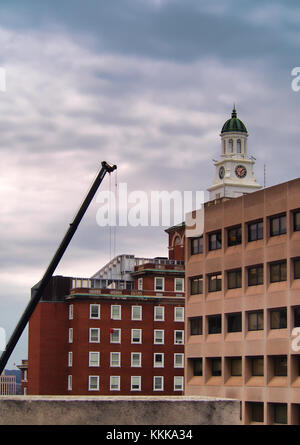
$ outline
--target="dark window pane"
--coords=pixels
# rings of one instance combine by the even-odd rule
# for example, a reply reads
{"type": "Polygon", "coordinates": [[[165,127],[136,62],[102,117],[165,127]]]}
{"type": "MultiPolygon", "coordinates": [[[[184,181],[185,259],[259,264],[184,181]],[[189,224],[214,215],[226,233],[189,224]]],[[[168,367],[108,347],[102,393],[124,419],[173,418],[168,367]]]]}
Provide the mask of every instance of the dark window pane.
{"type": "Polygon", "coordinates": [[[193,375],[196,376],[202,376],[202,358],[194,358],[192,359],[193,367],[193,375]]]}
{"type": "Polygon", "coordinates": [[[252,375],[255,376],[263,376],[264,374],[264,361],[263,357],[258,357],[260,358],[253,358],[252,361],[252,375]]]}
{"type": "Polygon", "coordinates": [[[284,356],[273,357],[274,367],[274,376],[287,376],[287,358],[288,357],[284,356]]]}
{"type": "Polygon", "coordinates": [[[258,311],[256,312],[249,312],[248,315],[248,330],[262,330],[263,328],[263,311],[258,311]]]}
{"type": "Polygon", "coordinates": [[[236,227],[238,228],[233,228],[228,230],[228,246],[232,246],[241,244],[241,227],[236,227]]]}
{"type": "Polygon", "coordinates": [[[211,334],[221,333],[221,315],[217,315],[215,316],[209,316],[208,319],[208,333],[211,334]]]}
{"type": "Polygon", "coordinates": [[[281,215],[283,216],[279,216],[270,218],[270,235],[273,236],[281,235],[286,233],[286,215],[281,215]]]}
{"type": "Polygon", "coordinates": [[[203,253],[203,236],[199,237],[198,237],[191,240],[191,253],[192,255],[196,254],[203,253]]]}
{"type": "Polygon", "coordinates": [[[294,231],[296,231],[300,230],[300,211],[298,211],[294,213],[294,231]]]}
{"type": "Polygon", "coordinates": [[[197,276],[199,277],[192,277],[190,280],[190,291],[191,295],[202,294],[203,292],[203,280],[202,276],[197,276]]]}
{"type": "Polygon", "coordinates": [[[270,311],[271,320],[271,329],[279,329],[286,328],[287,326],[287,313],[286,308],[281,309],[275,310],[270,311]]]}
{"type": "Polygon", "coordinates": [[[237,270],[235,271],[231,271],[227,273],[228,285],[228,289],[241,288],[241,270],[237,270]]]}
{"type": "Polygon", "coordinates": [[[236,313],[238,314],[232,314],[228,315],[227,320],[227,327],[228,332],[241,332],[242,330],[242,318],[241,313],[236,313]]]}
{"type": "Polygon", "coordinates": [[[294,262],[294,279],[299,279],[300,277],[300,259],[295,259],[294,262]]]}
{"type": "Polygon", "coordinates": [[[215,359],[211,359],[211,366],[212,376],[221,376],[221,358],[213,358],[215,359]]]}
{"type": "Polygon", "coordinates": [[[194,317],[189,319],[190,321],[190,335],[202,335],[202,317],[194,317]]]}
{"type": "Polygon", "coordinates": [[[294,327],[300,327],[300,307],[296,307],[295,309],[294,307],[294,327]]]}
{"type": "Polygon", "coordinates": [[[274,413],[274,423],[285,424],[287,424],[287,405],[285,404],[275,404],[273,405],[274,413]]]}
{"type": "Polygon", "coordinates": [[[248,240],[249,242],[258,240],[263,239],[263,222],[261,221],[257,222],[248,224],[248,240]]]}
{"type": "Polygon", "coordinates": [[[222,275],[220,274],[215,274],[211,275],[208,275],[208,291],[211,292],[220,291],[222,288],[222,275]]]}
{"type": "Polygon", "coordinates": [[[242,359],[240,358],[233,358],[230,360],[231,370],[231,376],[241,376],[242,374],[242,359]]]}
{"type": "Polygon", "coordinates": [[[263,284],[263,266],[261,265],[257,266],[256,266],[248,268],[248,286],[253,286],[263,284]]]}
{"type": "Polygon", "coordinates": [[[251,403],[251,420],[254,422],[263,422],[264,420],[264,406],[262,402],[257,402],[259,403],[251,403]]]}
{"type": "Polygon", "coordinates": [[[270,281],[271,283],[275,282],[286,281],[287,277],[287,268],[286,261],[279,263],[271,263],[270,266],[270,281]]]}
{"type": "Polygon", "coordinates": [[[221,231],[219,231],[212,234],[209,234],[208,238],[209,242],[209,249],[210,251],[214,250],[221,249],[222,245],[221,240],[221,231]]]}

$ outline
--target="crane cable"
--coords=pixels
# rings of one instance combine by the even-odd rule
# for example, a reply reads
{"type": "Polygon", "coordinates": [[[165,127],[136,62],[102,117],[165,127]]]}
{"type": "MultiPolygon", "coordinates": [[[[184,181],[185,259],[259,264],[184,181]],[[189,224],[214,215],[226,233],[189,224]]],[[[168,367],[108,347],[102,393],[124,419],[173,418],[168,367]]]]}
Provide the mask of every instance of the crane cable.
{"type": "MultiPolygon", "coordinates": [[[[109,172],[109,197],[110,195],[109,202],[109,219],[108,217],[109,223],[109,250],[110,252],[109,257],[110,263],[114,257],[115,259],[116,253],[116,226],[117,224],[115,220],[116,216],[115,214],[113,218],[112,211],[112,207],[111,203],[112,199],[112,190],[111,175],[109,172]],[[112,224],[113,226],[113,231],[112,228],[112,224]]],[[[114,202],[116,205],[117,199],[118,182],[117,173],[117,169],[115,172],[114,197],[114,202]]],[[[112,280],[112,267],[110,271],[111,277],[110,277],[112,280]]],[[[115,204],[113,211],[116,212],[116,206],[115,204]]]]}

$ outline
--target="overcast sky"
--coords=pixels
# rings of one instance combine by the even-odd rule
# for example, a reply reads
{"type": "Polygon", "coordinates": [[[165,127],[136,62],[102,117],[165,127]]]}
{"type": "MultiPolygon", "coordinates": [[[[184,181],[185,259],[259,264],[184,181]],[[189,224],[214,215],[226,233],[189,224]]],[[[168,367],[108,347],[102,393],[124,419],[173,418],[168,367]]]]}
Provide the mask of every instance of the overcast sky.
{"type": "MultiPolygon", "coordinates": [[[[118,164],[117,182],[128,184],[128,191],[177,190],[206,190],[214,178],[213,160],[220,155],[220,129],[231,114],[233,103],[249,132],[248,146],[250,154],[256,157],[255,173],[259,183],[263,185],[265,164],[267,186],[299,177],[300,164],[300,137],[299,114],[300,94],[291,89],[291,70],[300,64],[300,6],[298,1],[212,0],[42,0],[0,0],[0,66],[6,71],[6,92],[0,92],[0,197],[1,201],[0,264],[0,327],[4,327],[8,338],[27,304],[31,288],[42,276],[76,211],[104,160],[118,164]]],[[[111,230],[97,226],[96,216],[99,205],[95,198],[56,273],[75,276],[90,276],[111,258],[111,230]]],[[[146,257],[167,255],[167,236],[163,227],[136,228],[128,227],[114,229],[115,253],[128,253],[146,257]]],[[[27,357],[27,330],[9,361],[9,367],[27,357]]],[[[103,189],[115,188],[116,175],[104,178],[103,189]]]]}

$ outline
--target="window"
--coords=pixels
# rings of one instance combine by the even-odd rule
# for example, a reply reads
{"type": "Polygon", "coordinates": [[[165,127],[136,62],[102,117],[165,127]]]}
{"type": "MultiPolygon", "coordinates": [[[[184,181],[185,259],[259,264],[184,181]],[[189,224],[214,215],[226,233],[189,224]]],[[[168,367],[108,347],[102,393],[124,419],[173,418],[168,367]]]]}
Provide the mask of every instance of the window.
{"type": "Polygon", "coordinates": [[[140,391],[141,389],[141,376],[131,376],[131,391],[140,391]]]}
{"type": "Polygon", "coordinates": [[[193,376],[202,376],[203,374],[203,362],[202,358],[191,358],[193,359],[188,359],[192,361],[193,376]]]}
{"type": "MultiPolygon", "coordinates": [[[[69,353],[68,351],[68,367],[72,367],[73,362],[73,358],[71,350],[69,353]]],[[[24,370],[24,374],[25,376],[25,372],[24,370]]],[[[26,380],[25,378],[24,376],[24,380],[26,380]]]]}
{"type": "Polygon", "coordinates": [[[227,274],[227,285],[228,289],[242,288],[242,276],[241,269],[237,269],[239,270],[228,271],[227,274]]]}
{"type": "Polygon", "coordinates": [[[164,377],[162,376],[154,376],[153,385],[153,390],[156,391],[163,391],[164,387],[164,377]]]}
{"type": "Polygon", "coordinates": [[[240,313],[234,313],[232,314],[228,314],[227,317],[227,331],[230,332],[241,332],[242,330],[242,314],[240,313]]]}
{"type": "Polygon", "coordinates": [[[184,344],[184,331],[182,330],[175,330],[174,333],[174,344],[178,345],[179,344],[184,344]]]}
{"type": "Polygon", "coordinates": [[[295,231],[299,231],[300,229],[300,211],[298,210],[293,213],[293,230],[295,231]]]}
{"type": "Polygon", "coordinates": [[[264,326],[264,318],[263,311],[261,310],[259,311],[248,312],[248,331],[263,330],[264,326]]]}
{"type": "Polygon", "coordinates": [[[221,291],[222,287],[222,277],[221,273],[214,273],[216,274],[212,274],[208,275],[208,292],[210,292],[221,291]]]}
{"type": "Polygon", "coordinates": [[[141,367],[141,362],[142,356],[140,352],[132,352],[131,355],[131,367],[141,367]]]}
{"type": "Polygon", "coordinates": [[[218,231],[214,233],[208,235],[208,245],[209,251],[213,251],[216,250],[221,249],[222,245],[221,239],[221,231],[218,231]]]}
{"type": "Polygon", "coordinates": [[[286,232],[286,216],[284,213],[284,215],[272,217],[270,219],[270,236],[275,236],[283,234],[287,233],[286,232]]]}
{"type": "Polygon", "coordinates": [[[281,261],[283,262],[270,263],[270,281],[271,283],[275,282],[286,281],[287,277],[287,265],[286,261],[281,261]]]}
{"type": "Polygon", "coordinates": [[[184,292],[184,278],[175,278],[174,281],[174,291],[177,292],[184,292]]]}
{"type": "Polygon", "coordinates": [[[237,226],[239,227],[232,228],[227,230],[227,242],[228,246],[233,246],[241,244],[242,236],[241,230],[241,226],[237,226]]]}
{"type": "Polygon", "coordinates": [[[68,333],[68,341],[69,343],[73,343],[73,328],[69,328],[68,333]]]}
{"type": "Polygon", "coordinates": [[[294,327],[300,327],[300,307],[295,307],[294,310],[294,327]]]}
{"type": "Polygon", "coordinates": [[[190,278],[190,291],[191,295],[202,294],[203,292],[203,279],[202,275],[200,276],[190,278]]]}
{"type": "Polygon", "coordinates": [[[154,309],[154,320],[157,321],[164,321],[164,306],[155,306],[154,309]]]}
{"type": "Polygon", "coordinates": [[[252,402],[250,403],[251,409],[251,421],[254,422],[264,422],[264,404],[261,402],[252,402]]]}
{"type": "Polygon", "coordinates": [[[155,291],[164,291],[164,277],[155,277],[155,291]]]}
{"type": "Polygon", "coordinates": [[[274,358],[273,356],[274,372],[274,376],[287,376],[287,356],[275,356],[274,358]]]}
{"type": "Polygon", "coordinates": [[[154,353],[154,367],[157,368],[163,368],[164,366],[164,353],[154,353]]]}
{"type": "Polygon", "coordinates": [[[273,407],[273,409],[274,423],[281,424],[287,424],[287,406],[286,404],[276,403],[272,405],[273,407]]]}
{"type": "Polygon", "coordinates": [[[74,310],[74,308],[73,304],[70,304],[69,307],[69,320],[73,320],[74,310]]]}
{"type": "Polygon", "coordinates": [[[89,376],[89,385],[88,389],[91,391],[98,391],[99,389],[99,376],[89,376]]]}
{"type": "Polygon", "coordinates": [[[233,141],[231,138],[229,141],[229,152],[232,153],[233,153],[233,141]]]}
{"type": "Polygon", "coordinates": [[[202,317],[191,317],[189,319],[190,335],[202,335],[202,317]]]}
{"type": "Polygon", "coordinates": [[[212,376],[220,376],[222,375],[221,368],[221,358],[212,358],[211,361],[211,372],[212,376]]]}
{"type": "Polygon", "coordinates": [[[251,223],[248,224],[248,242],[250,242],[258,240],[263,239],[263,220],[251,223]]]}
{"type": "Polygon", "coordinates": [[[121,343],[121,329],[119,328],[111,328],[110,331],[110,343],[121,343]]]}
{"type": "Polygon", "coordinates": [[[68,375],[68,390],[71,391],[72,389],[72,375],[68,375]]]}
{"type": "Polygon", "coordinates": [[[143,290],[143,278],[141,277],[139,278],[138,279],[138,290],[143,290]]]}
{"type": "Polygon", "coordinates": [[[120,367],[121,365],[121,353],[119,352],[110,352],[110,366],[113,367],[120,367]]]}
{"type": "Polygon", "coordinates": [[[98,304],[90,304],[90,319],[100,319],[100,305],[98,304]]]}
{"type": "Polygon", "coordinates": [[[294,267],[294,279],[299,279],[300,277],[300,259],[294,259],[293,263],[294,267]]]}
{"type": "Polygon", "coordinates": [[[239,138],[237,141],[237,153],[241,153],[241,141],[239,138]]]}
{"type": "Polygon", "coordinates": [[[113,391],[119,391],[120,389],[120,376],[110,376],[110,390],[113,391]]]}
{"type": "Polygon", "coordinates": [[[271,310],[270,313],[270,328],[273,329],[282,329],[287,327],[287,312],[286,308],[281,308],[279,309],[271,310]]]}
{"type": "Polygon", "coordinates": [[[131,311],[131,319],[134,320],[138,320],[138,321],[142,320],[142,306],[132,306],[131,311]]]}
{"type": "Polygon", "coordinates": [[[252,376],[263,376],[264,374],[264,358],[262,357],[253,357],[251,360],[251,372],[252,376]]]}
{"type": "Polygon", "coordinates": [[[92,343],[99,343],[100,341],[100,329],[98,328],[90,328],[89,331],[89,342],[92,343]]]}
{"type": "Polygon", "coordinates": [[[132,329],[131,332],[131,343],[134,344],[138,344],[142,343],[142,330],[140,329],[132,329]]]}
{"type": "Polygon", "coordinates": [[[114,320],[121,320],[121,306],[119,305],[111,305],[111,319],[114,320]]]}
{"type": "Polygon", "coordinates": [[[257,266],[252,266],[248,268],[248,286],[254,286],[263,284],[263,265],[255,265],[257,266]]]}
{"type": "Polygon", "coordinates": [[[208,334],[214,334],[221,333],[221,315],[216,315],[212,316],[208,316],[208,334]]]}
{"type": "Polygon", "coordinates": [[[184,307],[175,307],[174,310],[174,321],[179,322],[183,322],[184,320],[184,307]]]}
{"type": "Polygon", "coordinates": [[[184,366],[184,354],[182,353],[175,353],[174,356],[174,368],[183,368],[184,366]]]}
{"type": "Polygon", "coordinates": [[[164,330],[154,330],[154,344],[164,344],[164,330]]]}
{"type": "Polygon", "coordinates": [[[184,380],[183,376],[174,376],[174,391],[183,391],[184,389],[184,380]]]}
{"type": "Polygon", "coordinates": [[[89,367],[99,367],[100,363],[100,352],[90,351],[89,354],[89,367]]]}
{"type": "Polygon", "coordinates": [[[199,236],[201,237],[193,238],[191,240],[191,255],[193,255],[203,253],[203,236],[199,236]]]}
{"type": "Polygon", "coordinates": [[[231,358],[230,361],[230,370],[231,376],[241,376],[242,374],[242,359],[240,358],[231,358]]]}

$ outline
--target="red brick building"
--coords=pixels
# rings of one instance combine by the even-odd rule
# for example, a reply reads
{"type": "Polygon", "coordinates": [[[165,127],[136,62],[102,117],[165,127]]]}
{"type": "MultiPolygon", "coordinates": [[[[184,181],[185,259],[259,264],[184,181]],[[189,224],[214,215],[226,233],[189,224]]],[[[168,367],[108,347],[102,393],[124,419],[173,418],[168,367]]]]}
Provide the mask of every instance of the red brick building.
{"type": "Polygon", "coordinates": [[[53,277],[29,322],[28,370],[23,365],[22,372],[27,371],[26,380],[23,374],[23,392],[29,395],[39,394],[100,395],[183,395],[184,356],[184,225],[173,227],[167,230],[169,237],[169,258],[136,259],[132,256],[118,256],[104,270],[109,270],[126,260],[135,265],[134,269],[126,272],[127,280],[105,279],[101,270],[91,278],[85,279],[57,276],[53,277]]]}

